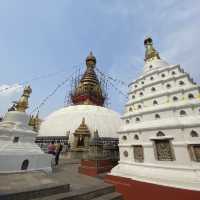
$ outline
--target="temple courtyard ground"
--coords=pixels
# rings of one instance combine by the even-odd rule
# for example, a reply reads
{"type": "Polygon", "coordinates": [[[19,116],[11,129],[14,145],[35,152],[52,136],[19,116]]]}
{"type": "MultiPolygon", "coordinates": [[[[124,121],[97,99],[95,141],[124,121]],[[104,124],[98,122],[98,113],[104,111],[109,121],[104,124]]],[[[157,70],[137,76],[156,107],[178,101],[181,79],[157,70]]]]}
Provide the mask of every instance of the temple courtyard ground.
{"type": "Polygon", "coordinates": [[[121,199],[121,195],[115,192],[114,187],[110,185],[105,183],[101,177],[92,177],[84,175],[78,173],[78,168],[80,165],[80,160],[75,160],[69,159],[66,155],[62,155],[60,161],[59,166],[53,169],[53,173],[49,175],[43,172],[31,172],[27,173],[7,174],[0,174],[0,200],[18,200],[39,199],[43,200],[76,199],[114,199],[121,199]]]}

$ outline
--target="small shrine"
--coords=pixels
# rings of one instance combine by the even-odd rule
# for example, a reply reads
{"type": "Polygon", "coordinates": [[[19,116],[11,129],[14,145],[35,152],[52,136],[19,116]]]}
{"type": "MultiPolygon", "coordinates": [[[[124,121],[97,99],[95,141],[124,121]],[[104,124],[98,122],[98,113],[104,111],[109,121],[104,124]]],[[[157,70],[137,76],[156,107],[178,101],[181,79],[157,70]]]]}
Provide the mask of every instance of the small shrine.
{"type": "Polygon", "coordinates": [[[77,154],[82,154],[77,157],[82,157],[84,152],[87,153],[88,153],[89,147],[89,143],[91,135],[90,131],[89,131],[88,127],[85,122],[85,118],[83,118],[81,123],[78,128],[77,128],[73,134],[74,135],[74,139],[72,148],[72,152],[73,152],[77,154]]]}
{"type": "Polygon", "coordinates": [[[98,130],[97,130],[94,132],[94,136],[90,142],[89,146],[89,150],[88,159],[94,159],[96,160],[104,158],[103,146],[103,142],[99,136],[98,134],[98,130]]]}
{"type": "MultiPolygon", "coordinates": [[[[94,137],[91,139],[89,147],[89,152],[87,158],[81,160],[81,165],[79,168],[79,173],[81,173],[90,176],[97,176],[100,174],[108,172],[112,169],[114,165],[113,166],[112,158],[107,154],[107,150],[105,149],[105,145],[103,144],[103,140],[99,137],[98,132],[98,130],[97,129],[94,133],[94,137]]],[[[111,151],[114,152],[115,150],[113,146],[111,151]]]]}

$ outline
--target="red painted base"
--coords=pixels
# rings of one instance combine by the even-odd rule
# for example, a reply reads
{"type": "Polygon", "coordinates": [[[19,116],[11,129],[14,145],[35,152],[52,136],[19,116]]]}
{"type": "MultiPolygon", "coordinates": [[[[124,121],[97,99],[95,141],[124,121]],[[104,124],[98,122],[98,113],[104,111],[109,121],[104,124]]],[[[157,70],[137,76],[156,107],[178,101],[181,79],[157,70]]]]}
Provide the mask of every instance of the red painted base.
{"type": "Polygon", "coordinates": [[[175,200],[200,200],[200,192],[196,191],[181,189],[170,187],[163,186],[154,184],[137,181],[127,178],[120,177],[116,176],[107,175],[105,178],[105,182],[108,183],[115,185],[116,189],[118,192],[123,194],[124,200],[175,200]]]}
{"type": "Polygon", "coordinates": [[[79,168],[79,173],[80,173],[90,176],[97,176],[97,175],[102,173],[109,172],[113,167],[111,160],[81,160],[81,166],[79,168]]]}

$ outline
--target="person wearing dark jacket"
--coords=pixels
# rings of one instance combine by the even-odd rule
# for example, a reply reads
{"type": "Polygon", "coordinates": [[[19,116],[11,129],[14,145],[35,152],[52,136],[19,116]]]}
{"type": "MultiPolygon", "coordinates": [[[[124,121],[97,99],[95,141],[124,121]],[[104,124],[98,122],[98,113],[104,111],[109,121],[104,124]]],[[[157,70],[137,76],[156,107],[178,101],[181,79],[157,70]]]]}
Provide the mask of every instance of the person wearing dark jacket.
{"type": "Polygon", "coordinates": [[[61,143],[59,141],[56,146],[56,150],[55,159],[55,165],[58,165],[59,161],[59,157],[63,147],[61,143]]]}

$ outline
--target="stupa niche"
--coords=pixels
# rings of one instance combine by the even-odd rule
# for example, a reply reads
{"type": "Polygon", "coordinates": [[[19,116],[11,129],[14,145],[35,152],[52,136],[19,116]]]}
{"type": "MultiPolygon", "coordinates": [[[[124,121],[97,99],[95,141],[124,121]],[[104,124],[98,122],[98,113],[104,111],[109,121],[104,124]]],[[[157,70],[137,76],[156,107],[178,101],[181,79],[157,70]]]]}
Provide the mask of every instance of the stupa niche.
{"type": "Polygon", "coordinates": [[[85,121],[85,118],[83,118],[82,121],[79,126],[75,131],[73,134],[74,135],[74,139],[71,151],[75,154],[74,157],[77,158],[82,158],[83,156],[82,154],[86,152],[88,152],[89,148],[89,143],[91,135],[91,134],[85,121]],[[82,155],[77,155],[80,154],[82,155]]]}

